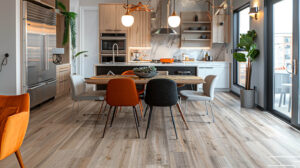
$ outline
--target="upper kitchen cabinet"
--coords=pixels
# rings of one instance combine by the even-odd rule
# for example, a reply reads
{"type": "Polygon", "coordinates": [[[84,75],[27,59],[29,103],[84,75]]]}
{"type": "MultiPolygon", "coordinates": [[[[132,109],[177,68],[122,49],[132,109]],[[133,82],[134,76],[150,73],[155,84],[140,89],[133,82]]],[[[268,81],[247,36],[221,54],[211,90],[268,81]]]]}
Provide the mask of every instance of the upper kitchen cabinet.
{"type": "Polygon", "coordinates": [[[213,43],[229,43],[230,41],[230,17],[229,15],[221,14],[219,15],[214,15],[213,18],[213,43]]]}
{"type": "Polygon", "coordinates": [[[55,9],[55,0],[31,0],[31,2],[37,3],[43,6],[47,6],[46,7],[55,9]]]}
{"type": "Polygon", "coordinates": [[[122,4],[117,4],[119,5],[115,5],[115,16],[116,30],[119,31],[127,31],[127,28],[124,26],[123,25],[121,20],[122,16],[126,13],[126,9],[124,8],[122,4]]]}
{"type": "Polygon", "coordinates": [[[149,12],[141,11],[137,11],[131,13],[135,19],[134,24],[129,28],[128,33],[129,46],[132,47],[150,47],[151,45],[151,31],[150,14],[149,12]]]}
{"type": "Polygon", "coordinates": [[[127,32],[127,28],[122,25],[121,20],[122,15],[124,15],[126,11],[125,10],[122,5],[123,4],[99,4],[99,29],[101,33],[104,32],[108,33],[113,32],[111,33],[122,32],[127,32]]]}

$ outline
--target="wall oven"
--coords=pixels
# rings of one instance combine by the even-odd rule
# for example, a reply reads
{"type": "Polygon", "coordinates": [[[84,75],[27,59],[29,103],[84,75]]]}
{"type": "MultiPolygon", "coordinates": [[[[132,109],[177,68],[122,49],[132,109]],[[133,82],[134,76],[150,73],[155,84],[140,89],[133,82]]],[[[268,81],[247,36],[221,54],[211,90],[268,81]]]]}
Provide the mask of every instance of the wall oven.
{"type": "Polygon", "coordinates": [[[115,57],[115,62],[125,62],[126,60],[126,47],[127,49],[126,42],[126,33],[101,33],[100,36],[100,45],[101,51],[100,49],[101,55],[101,61],[104,62],[112,62],[113,60],[113,53],[115,57]]]}

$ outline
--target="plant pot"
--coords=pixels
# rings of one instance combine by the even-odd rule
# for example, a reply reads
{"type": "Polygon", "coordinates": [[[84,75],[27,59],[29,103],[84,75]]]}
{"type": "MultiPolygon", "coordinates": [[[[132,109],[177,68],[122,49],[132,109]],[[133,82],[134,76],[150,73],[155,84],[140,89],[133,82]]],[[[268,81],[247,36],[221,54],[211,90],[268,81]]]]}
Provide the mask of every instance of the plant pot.
{"type": "Polygon", "coordinates": [[[254,108],[255,106],[255,90],[249,90],[241,89],[240,91],[240,95],[241,107],[246,108],[254,108]]]}

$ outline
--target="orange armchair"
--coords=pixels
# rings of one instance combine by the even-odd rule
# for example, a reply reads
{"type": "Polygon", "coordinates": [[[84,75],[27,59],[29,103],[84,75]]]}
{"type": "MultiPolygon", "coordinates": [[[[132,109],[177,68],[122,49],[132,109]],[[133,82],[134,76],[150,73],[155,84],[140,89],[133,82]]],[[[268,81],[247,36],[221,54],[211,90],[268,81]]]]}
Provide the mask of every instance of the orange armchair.
{"type": "Polygon", "coordinates": [[[0,96],[0,160],[2,160],[11,154],[15,153],[18,160],[21,168],[24,168],[24,166],[20,151],[20,148],[23,142],[25,136],[29,121],[30,109],[29,98],[29,94],[26,94],[18,96],[0,96]]]}

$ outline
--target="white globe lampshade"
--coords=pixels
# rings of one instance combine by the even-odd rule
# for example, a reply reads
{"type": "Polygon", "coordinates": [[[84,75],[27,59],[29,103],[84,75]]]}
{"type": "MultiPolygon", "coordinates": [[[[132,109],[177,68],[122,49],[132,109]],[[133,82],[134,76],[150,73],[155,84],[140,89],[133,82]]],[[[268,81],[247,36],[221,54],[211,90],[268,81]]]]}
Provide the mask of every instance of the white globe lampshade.
{"type": "Polygon", "coordinates": [[[131,15],[126,13],[126,14],[122,16],[121,20],[122,24],[126,27],[131,27],[133,25],[134,21],[134,17],[131,15]]]}
{"type": "Polygon", "coordinates": [[[179,26],[181,21],[180,17],[176,15],[175,11],[171,16],[168,17],[168,22],[169,26],[175,28],[179,26]]]}

